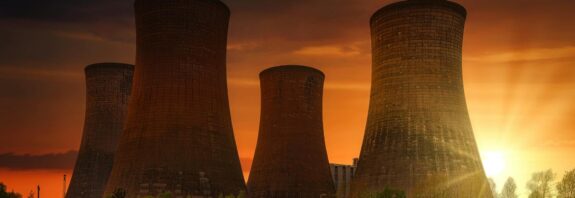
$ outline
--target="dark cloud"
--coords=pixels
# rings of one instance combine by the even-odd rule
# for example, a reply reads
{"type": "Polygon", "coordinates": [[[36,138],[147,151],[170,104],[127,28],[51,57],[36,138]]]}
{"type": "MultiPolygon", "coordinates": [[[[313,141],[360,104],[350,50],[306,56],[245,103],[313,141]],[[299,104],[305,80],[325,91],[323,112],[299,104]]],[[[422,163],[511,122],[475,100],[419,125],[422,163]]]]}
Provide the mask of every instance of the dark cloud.
{"type": "MultiPolygon", "coordinates": [[[[38,155],[32,155],[28,154],[20,155],[12,153],[8,153],[0,154],[0,169],[23,170],[68,170],[73,169],[75,164],[78,153],[78,151],[70,151],[63,153],[53,153],[38,155]]],[[[252,158],[245,157],[240,159],[242,166],[243,172],[249,172],[252,164],[252,158]]]]}
{"type": "Polygon", "coordinates": [[[357,36],[358,30],[362,34],[367,35],[366,28],[370,14],[377,7],[374,5],[381,4],[374,1],[336,0],[332,0],[328,2],[324,0],[303,0],[281,1],[252,0],[250,1],[234,1],[228,0],[227,2],[232,11],[233,16],[232,21],[232,37],[242,41],[257,40],[281,40],[297,44],[308,43],[331,43],[335,41],[339,41],[357,36]]]}
{"type": "MultiPolygon", "coordinates": [[[[33,31],[37,34],[43,34],[45,38],[52,36],[58,38],[57,36],[64,37],[70,41],[83,40],[90,39],[94,40],[133,43],[134,37],[133,30],[134,24],[132,4],[133,0],[3,0],[0,4],[0,32],[8,32],[12,31],[31,32],[33,31]]],[[[8,42],[11,40],[18,40],[22,41],[30,39],[35,40],[28,34],[16,37],[7,37],[3,34],[0,38],[0,42],[8,42]]]]}
{"type": "MultiPolygon", "coordinates": [[[[0,66],[23,67],[29,68],[44,69],[69,70],[73,68],[80,73],[84,65],[102,61],[133,61],[133,58],[128,57],[134,53],[133,45],[114,42],[106,40],[112,38],[104,38],[98,35],[98,31],[92,32],[83,32],[79,30],[67,31],[60,29],[54,29],[50,30],[50,27],[42,26],[44,27],[28,27],[6,28],[0,27],[0,40],[3,44],[0,47],[0,66]]],[[[108,30],[110,34],[115,34],[114,30],[108,30]]],[[[106,31],[102,31],[99,33],[106,33],[106,31]]]]}
{"type": "MultiPolygon", "coordinates": [[[[350,40],[369,40],[368,20],[372,13],[379,8],[397,0],[381,0],[377,1],[365,0],[300,0],[280,1],[258,0],[222,0],[232,9],[231,43],[263,43],[261,51],[270,51],[264,47],[269,43],[273,43],[287,49],[297,48],[303,45],[349,42],[350,40]]],[[[567,0],[544,1],[540,0],[477,1],[473,0],[459,0],[468,8],[470,17],[469,36],[483,34],[482,42],[494,43],[511,42],[508,37],[523,39],[527,37],[534,37],[549,45],[571,40],[569,34],[575,25],[571,20],[564,20],[572,17],[571,7],[575,7],[575,1],[567,0]]],[[[56,27],[62,30],[74,32],[87,32],[105,39],[128,41],[133,41],[134,34],[129,34],[133,26],[133,0],[3,0],[0,4],[0,21],[25,20],[54,24],[64,23],[75,27],[56,27]],[[121,36],[119,32],[126,34],[121,36]]]]}
{"type": "Polygon", "coordinates": [[[0,4],[0,18],[5,19],[26,19],[38,21],[63,22],[70,22],[79,23],[105,21],[124,21],[132,15],[132,0],[3,0],[0,4]]]}
{"type": "Polygon", "coordinates": [[[83,78],[82,73],[61,73],[52,70],[34,71],[27,69],[20,71],[4,71],[0,67],[0,114],[0,151],[30,152],[35,153],[78,148],[81,137],[84,114],[84,107],[85,99],[83,78]]]}
{"type": "Polygon", "coordinates": [[[76,151],[70,151],[65,153],[55,153],[39,155],[19,155],[11,153],[0,154],[0,168],[3,168],[15,170],[68,170],[73,168],[78,152],[76,151]]]}

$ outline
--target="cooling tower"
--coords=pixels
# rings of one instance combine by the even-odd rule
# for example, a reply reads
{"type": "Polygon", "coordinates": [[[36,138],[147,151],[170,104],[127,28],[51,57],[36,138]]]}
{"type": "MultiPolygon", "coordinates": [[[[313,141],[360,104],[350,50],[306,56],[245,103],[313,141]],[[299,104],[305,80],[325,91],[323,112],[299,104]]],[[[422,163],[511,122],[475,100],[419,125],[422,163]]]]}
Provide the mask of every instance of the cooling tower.
{"type": "Polygon", "coordinates": [[[353,197],[384,191],[385,188],[405,191],[408,197],[491,197],[467,110],[462,77],[462,44],[466,12],[465,8],[453,2],[442,0],[408,0],[387,5],[375,13],[371,19],[372,47],[373,61],[371,98],[366,129],[358,167],[352,187],[353,197]]]}
{"type": "Polygon", "coordinates": [[[228,27],[230,12],[227,6],[218,0],[136,0],[135,7],[137,38],[137,53],[132,96],[129,107],[126,128],[122,137],[106,192],[111,193],[116,189],[127,190],[127,198],[151,196],[169,192],[175,197],[216,197],[220,194],[235,194],[246,190],[233,132],[228,99],[226,73],[226,52],[228,27]]]}
{"type": "Polygon", "coordinates": [[[260,130],[255,155],[248,183],[248,191],[251,198],[312,198],[327,197],[333,195],[334,191],[324,139],[322,116],[322,102],[324,74],[320,71],[309,67],[301,66],[278,66],[266,70],[260,73],[261,85],[261,105],[260,130]]]}
{"type": "Polygon", "coordinates": [[[84,127],[82,141],[72,179],[67,193],[65,198],[102,198],[105,186],[111,171],[114,157],[123,128],[127,112],[128,100],[131,88],[134,67],[131,65],[115,63],[103,63],[91,65],[85,68],[86,82],[86,110],[84,127]]]}

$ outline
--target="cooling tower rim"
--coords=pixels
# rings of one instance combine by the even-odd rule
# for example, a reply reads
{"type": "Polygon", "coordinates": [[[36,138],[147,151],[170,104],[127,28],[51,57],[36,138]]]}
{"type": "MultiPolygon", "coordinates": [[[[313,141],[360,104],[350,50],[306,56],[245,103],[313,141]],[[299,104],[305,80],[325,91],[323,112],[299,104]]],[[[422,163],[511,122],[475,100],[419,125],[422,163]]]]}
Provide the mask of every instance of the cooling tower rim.
{"type": "Polygon", "coordinates": [[[122,69],[134,70],[135,65],[123,63],[107,62],[102,62],[104,63],[99,63],[91,64],[85,67],[85,71],[88,71],[98,69],[104,69],[102,68],[111,69],[122,69]]]}
{"type": "Polygon", "coordinates": [[[220,0],[210,0],[213,1],[218,4],[222,6],[226,9],[228,14],[231,14],[231,10],[228,5],[220,0]]]}
{"type": "Polygon", "coordinates": [[[379,9],[372,15],[370,19],[370,23],[373,23],[375,19],[376,18],[386,12],[391,10],[403,8],[413,5],[426,5],[424,4],[433,5],[442,5],[450,8],[462,15],[463,17],[467,17],[467,12],[466,8],[459,4],[455,2],[446,0],[403,0],[405,1],[401,1],[389,4],[379,9]]]}
{"type": "Polygon", "coordinates": [[[281,66],[276,66],[268,68],[260,72],[260,77],[267,74],[272,72],[287,71],[308,71],[313,72],[319,74],[323,77],[325,78],[325,74],[320,70],[316,68],[308,66],[300,65],[279,65],[281,66]]]}

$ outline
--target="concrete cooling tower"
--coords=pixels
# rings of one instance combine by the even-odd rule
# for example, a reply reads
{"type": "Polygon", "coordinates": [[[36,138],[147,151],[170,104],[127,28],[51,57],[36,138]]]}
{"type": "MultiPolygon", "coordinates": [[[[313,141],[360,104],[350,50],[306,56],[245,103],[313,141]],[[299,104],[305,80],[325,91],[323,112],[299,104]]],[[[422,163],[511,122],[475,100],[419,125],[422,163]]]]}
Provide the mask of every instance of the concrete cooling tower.
{"type": "Polygon", "coordinates": [[[372,50],[373,58],[371,98],[366,129],[358,167],[352,186],[353,198],[382,191],[386,188],[404,191],[408,197],[492,197],[487,183],[467,109],[462,77],[462,45],[466,12],[465,8],[456,3],[444,0],[408,0],[391,4],[382,8],[371,17],[372,50]]]}
{"type": "Polygon", "coordinates": [[[72,179],[67,193],[65,198],[102,198],[106,184],[111,171],[115,154],[125,121],[130,93],[134,67],[131,65],[116,63],[102,63],[89,66],[85,68],[86,82],[86,107],[85,120],[82,141],[72,179]]]}
{"type": "Polygon", "coordinates": [[[216,197],[221,194],[237,194],[241,191],[245,191],[245,185],[232,127],[228,99],[226,73],[226,54],[228,27],[230,12],[227,6],[218,0],[136,0],[135,5],[137,40],[137,54],[132,97],[130,101],[125,131],[121,139],[111,176],[107,186],[107,195],[118,189],[126,190],[128,198],[151,196],[168,193],[175,197],[216,197]]]}
{"type": "Polygon", "coordinates": [[[251,198],[309,198],[330,197],[334,194],[334,190],[324,139],[322,115],[322,102],[324,74],[319,70],[303,66],[278,66],[266,70],[260,73],[261,85],[261,107],[260,128],[256,150],[248,184],[248,191],[251,198]]]}

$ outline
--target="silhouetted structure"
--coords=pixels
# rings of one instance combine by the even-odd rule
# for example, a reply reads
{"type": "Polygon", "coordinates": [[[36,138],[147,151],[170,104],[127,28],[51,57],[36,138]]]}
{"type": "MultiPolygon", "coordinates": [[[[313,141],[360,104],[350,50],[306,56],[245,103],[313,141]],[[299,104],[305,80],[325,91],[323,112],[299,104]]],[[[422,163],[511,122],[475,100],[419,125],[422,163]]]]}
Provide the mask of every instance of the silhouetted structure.
{"type": "Polygon", "coordinates": [[[330,164],[330,168],[332,177],[336,191],[336,198],[349,198],[351,195],[351,186],[352,180],[356,170],[358,158],[354,158],[353,160],[353,164],[351,165],[337,164],[330,164]]]}
{"type": "Polygon", "coordinates": [[[86,80],[86,110],[84,128],[81,146],[79,152],[72,179],[67,194],[65,188],[66,179],[64,175],[64,192],[67,198],[102,198],[105,187],[112,168],[114,157],[125,121],[130,93],[134,68],[132,65],[116,63],[102,63],[91,65],[85,68],[86,80]]]}
{"type": "Polygon", "coordinates": [[[260,130],[254,159],[248,183],[248,192],[251,198],[317,198],[322,196],[327,197],[333,195],[334,189],[330,174],[330,169],[324,139],[322,116],[322,101],[324,74],[319,70],[303,66],[281,66],[268,69],[260,73],[261,87],[261,105],[260,130]]]}
{"type": "MultiPolygon", "coordinates": [[[[67,176],[68,175],[64,174],[63,179],[63,198],[65,198],[67,195],[66,191],[67,185],[66,186],[67,182],[67,176]]],[[[118,137],[117,135],[116,138],[116,142],[118,138],[118,137]]],[[[132,73],[133,75],[133,71],[132,69],[132,73]]],[[[108,175],[109,177],[109,173],[108,171],[108,175]]]]}
{"type": "Polygon", "coordinates": [[[132,97],[130,101],[125,132],[121,139],[111,176],[106,190],[108,194],[119,188],[126,190],[128,198],[150,195],[154,196],[163,192],[170,192],[175,196],[200,195],[206,197],[234,193],[245,190],[245,185],[233,133],[228,102],[226,71],[226,52],[228,27],[230,12],[227,6],[218,0],[136,0],[135,9],[137,36],[137,54],[132,97]]]}
{"type": "Polygon", "coordinates": [[[462,79],[462,44],[466,12],[465,8],[455,3],[444,0],[407,0],[383,7],[372,16],[371,23],[373,59],[371,99],[367,124],[360,158],[352,189],[354,197],[362,194],[383,191],[385,187],[405,191],[409,197],[491,197],[468,115],[462,79]]]}

